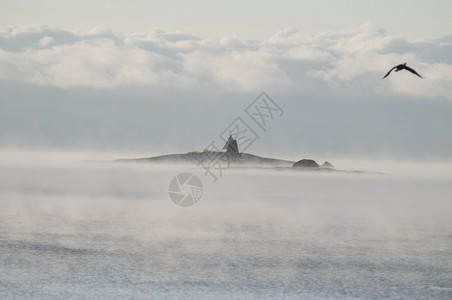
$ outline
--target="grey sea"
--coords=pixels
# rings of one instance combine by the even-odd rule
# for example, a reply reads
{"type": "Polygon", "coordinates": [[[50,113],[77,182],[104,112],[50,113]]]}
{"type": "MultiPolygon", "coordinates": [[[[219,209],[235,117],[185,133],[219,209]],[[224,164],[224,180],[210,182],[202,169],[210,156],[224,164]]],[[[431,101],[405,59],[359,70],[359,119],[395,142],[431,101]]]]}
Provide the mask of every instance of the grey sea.
{"type": "Polygon", "coordinates": [[[294,171],[278,169],[228,169],[214,182],[204,170],[189,166],[175,166],[81,162],[96,155],[57,153],[0,152],[0,299],[129,299],[431,299],[452,299],[452,163],[418,163],[379,161],[331,160],[339,169],[372,171],[376,173],[294,171]],[[199,202],[190,207],[179,207],[169,199],[168,186],[176,174],[192,172],[202,181],[203,189],[199,202]]]}

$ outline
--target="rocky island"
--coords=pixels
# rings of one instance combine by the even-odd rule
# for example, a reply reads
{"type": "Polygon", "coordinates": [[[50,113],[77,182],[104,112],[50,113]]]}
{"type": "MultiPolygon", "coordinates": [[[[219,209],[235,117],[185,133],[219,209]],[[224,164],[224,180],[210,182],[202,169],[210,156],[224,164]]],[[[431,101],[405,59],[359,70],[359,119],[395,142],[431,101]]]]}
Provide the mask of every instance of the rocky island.
{"type": "Polygon", "coordinates": [[[179,163],[195,165],[202,167],[208,165],[213,162],[215,162],[227,167],[234,167],[275,168],[284,168],[318,170],[334,170],[335,168],[332,164],[326,161],[321,166],[315,161],[311,159],[304,159],[297,161],[286,160],[273,158],[263,157],[247,153],[243,153],[239,152],[237,140],[233,139],[231,135],[223,148],[224,151],[210,151],[208,150],[191,152],[179,154],[170,154],[143,158],[125,159],[118,159],[114,162],[156,163],[179,163]]]}

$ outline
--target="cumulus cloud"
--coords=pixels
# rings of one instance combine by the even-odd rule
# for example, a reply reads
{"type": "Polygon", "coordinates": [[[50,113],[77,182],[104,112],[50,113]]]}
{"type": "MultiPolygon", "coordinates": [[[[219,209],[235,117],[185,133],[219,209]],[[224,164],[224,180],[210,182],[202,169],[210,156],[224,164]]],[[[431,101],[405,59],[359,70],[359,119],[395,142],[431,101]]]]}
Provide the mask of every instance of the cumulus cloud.
{"type": "Polygon", "coordinates": [[[452,35],[436,39],[411,40],[389,33],[371,23],[351,30],[307,34],[295,28],[285,28],[266,40],[245,40],[233,35],[208,39],[186,32],[155,29],[125,35],[100,27],[82,32],[39,26],[0,28],[0,147],[34,148],[38,147],[152,150],[155,155],[175,151],[203,149],[264,89],[286,112],[264,136],[253,146],[252,153],[294,155],[293,159],[322,155],[382,155],[437,157],[449,157],[452,144],[451,126],[452,100],[452,90],[452,62],[449,54],[452,46],[452,35]],[[406,62],[424,76],[423,80],[406,71],[395,73],[382,81],[382,77],[393,65],[406,62]]]}
{"type": "Polygon", "coordinates": [[[172,32],[156,29],[137,34],[121,35],[104,28],[95,28],[86,32],[78,32],[46,27],[10,27],[0,30],[0,80],[29,83],[40,86],[113,88],[134,87],[201,89],[251,91],[266,89],[279,90],[299,90],[328,87],[333,92],[340,92],[345,88],[368,93],[395,93],[452,99],[452,88],[450,84],[452,76],[452,38],[413,40],[391,34],[376,26],[368,23],[353,30],[324,32],[316,35],[305,34],[294,28],[283,29],[268,40],[260,41],[242,40],[234,35],[215,39],[206,39],[186,32],[172,32]],[[405,61],[425,77],[422,81],[406,72],[402,72],[381,82],[381,78],[390,67],[405,61]]]}

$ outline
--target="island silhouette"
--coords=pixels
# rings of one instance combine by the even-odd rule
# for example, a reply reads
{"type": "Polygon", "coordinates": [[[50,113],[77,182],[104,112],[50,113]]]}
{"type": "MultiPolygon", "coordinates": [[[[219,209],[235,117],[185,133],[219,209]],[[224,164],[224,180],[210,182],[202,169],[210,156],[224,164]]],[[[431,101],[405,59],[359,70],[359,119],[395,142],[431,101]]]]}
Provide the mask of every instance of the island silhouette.
{"type": "Polygon", "coordinates": [[[195,151],[178,154],[169,154],[142,158],[120,159],[114,160],[114,162],[156,163],[180,163],[197,165],[201,167],[206,166],[214,162],[228,167],[243,167],[266,168],[285,168],[317,170],[335,170],[335,167],[326,160],[321,166],[314,159],[303,159],[296,161],[274,158],[264,157],[248,153],[239,152],[238,142],[231,135],[226,142],[222,150],[220,151],[213,151],[205,149],[204,151],[195,151]]]}

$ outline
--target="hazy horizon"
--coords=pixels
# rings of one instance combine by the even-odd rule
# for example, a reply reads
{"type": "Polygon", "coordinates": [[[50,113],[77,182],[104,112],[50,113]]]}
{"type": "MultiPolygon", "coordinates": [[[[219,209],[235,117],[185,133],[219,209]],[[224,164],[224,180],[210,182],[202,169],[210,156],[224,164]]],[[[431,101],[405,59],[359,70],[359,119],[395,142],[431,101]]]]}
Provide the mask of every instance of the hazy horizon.
{"type": "Polygon", "coordinates": [[[163,299],[451,299],[452,191],[452,1],[292,0],[265,2],[254,0],[206,1],[116,0],[109,1],[3,0],[0,5],[0,299],[124,298],[163,299]],[[221,149],[230,136],[237,140],[240,152],[287,160],[313,159],[320,165],[327,160],[337,169],[296,169],[288,167],[228,168],[205,151],[201,164],[112,163],[113,160],[221,149]],[[423,77],[404,70],[383,77],[392,67],[405,63],[423,77]]]}
{"type": "Polygon", "coordinates": [[[363,167],[369,170],[384,170],[389,174],[295,172],[266,169],[227,169],[215,184],[199,167],[176,165],[131,164],[80,162],[80,156],[46,152],[33,158],[23,153],[25,160],[18,156],[4,155],[0,151],[0,255],[0,297],[7,299],[40,299],[74,297],[103,299],[122,298],[250,299],[349,298],[430,298],[447,299],[451,294],[450,278],[452,270],[446,262],[450,257],[451,200],[451,164],[383,164],[376,162],[367,165],[347,162],[337,165],[342,168],[363,167]],[[203,195],[195,206],[182,208],[174,204],[168,196],[168,185],[171,179],[182,172],[193,172],[203,181],[203,195]]]}

